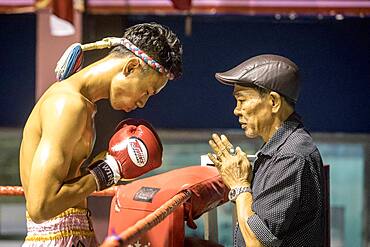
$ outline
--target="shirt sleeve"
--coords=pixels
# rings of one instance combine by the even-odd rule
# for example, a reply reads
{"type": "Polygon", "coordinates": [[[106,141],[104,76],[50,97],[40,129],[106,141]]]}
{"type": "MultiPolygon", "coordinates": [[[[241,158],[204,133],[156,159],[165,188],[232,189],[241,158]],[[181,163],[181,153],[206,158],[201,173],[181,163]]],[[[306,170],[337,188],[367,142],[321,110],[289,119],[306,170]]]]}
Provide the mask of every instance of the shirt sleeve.
{"type": "Polygon", "coordinates": [[[252,208],[255,214],[247,219],[247,224],[261,242],[267,246],[279,246],[291,223],[299,207],[301,191],[301,180],[304,164],[304,159],[296,155],[284,155],[278,157],[271,165],[270,173],[266,181],[262,191],[253,200],[252,208]]]}

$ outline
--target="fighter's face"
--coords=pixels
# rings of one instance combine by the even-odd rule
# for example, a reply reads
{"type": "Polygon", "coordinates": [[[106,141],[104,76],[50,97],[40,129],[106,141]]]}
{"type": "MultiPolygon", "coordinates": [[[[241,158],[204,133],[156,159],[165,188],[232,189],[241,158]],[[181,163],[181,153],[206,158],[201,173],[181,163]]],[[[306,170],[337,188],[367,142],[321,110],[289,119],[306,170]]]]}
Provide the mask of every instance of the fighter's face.
{"type": "Polygon", "coordinates": [[[248,87],[243,87],[235,84],[234,92],[233,94],[236,100],[237,104],[234,110],[234,114],[239,118],[239,122],[247,137],[252,138],[259,136],[263,137],[267,133],[269,133],[272,122],[271,106],[269,103],[268,95],[266,96],[261,96],[259,92],[256,89],[248,87]]]}
{"type": "Polygon", "coordinates": [[[117,110],[123,110],[129,112],[139,107],[140,108],[144,107],[146,103],[150,96],[157,94],[166,84],[168,80],[166,76],[155,71],[150,69],[150,70],[145,72],[141,69],[139,70],[137,69],[127,75],[120,73],[115,76],[112,81],[110,91],[110,101],[113,108],[117,110]]]}

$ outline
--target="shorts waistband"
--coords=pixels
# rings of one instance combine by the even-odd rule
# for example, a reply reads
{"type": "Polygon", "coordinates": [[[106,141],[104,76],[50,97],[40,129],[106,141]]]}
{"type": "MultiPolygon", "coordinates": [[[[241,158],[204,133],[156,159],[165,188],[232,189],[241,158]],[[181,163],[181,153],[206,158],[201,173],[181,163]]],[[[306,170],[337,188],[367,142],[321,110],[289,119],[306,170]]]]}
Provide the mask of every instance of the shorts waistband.
{"type": "Polygon", "coordinates": [[[94,233],[90,219],[91,212],[87,209],[77,208],[70,208],[58,215],[40,224],[35,224],[32,220],[26,211],[27,225],[27,232],[26,241],[39,241],[58,240],[64,238],[68,238],[72,236],[89,237],[95,237],[94,233]]]}
{"type": "MultiPolygon", "coordinates": [[[[60,218],[64,218],[71,215],[78,215],[91,216],[91,213],[89,209],[85,208],[70,208],[68,209],[56,216],[48,220],[49,221],[51,221],[60,218]]],[[[28,211],[26,211],[26,217],[27,221],[32,221],[32,220],[29,215],[28,211]]]]}

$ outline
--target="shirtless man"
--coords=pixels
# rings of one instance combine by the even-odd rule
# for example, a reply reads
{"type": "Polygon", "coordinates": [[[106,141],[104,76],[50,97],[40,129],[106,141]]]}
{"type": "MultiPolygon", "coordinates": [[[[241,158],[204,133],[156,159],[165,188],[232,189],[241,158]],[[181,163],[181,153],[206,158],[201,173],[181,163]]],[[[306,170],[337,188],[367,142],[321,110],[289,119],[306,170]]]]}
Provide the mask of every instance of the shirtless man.
{"type": "MultiPolygon", "coordinates": [[[[178,38],[166,27],[153,23],[137,24],[127,29],[122,39],[126,42],[115,47],[109,55],[61,81],[53,84],[38,101],[31,113],[23,130],[23,138],[20,150],[20,174],[26,200],[28,233],[24,246],[97,246],[95,236],[90,224],[86,198],[94,191],[106,188],[112,184],[103,179],[113,179],[109,174],[103,172],[108,169],[114,174],[114,182],[121,176],[124,164],[113,153],[104,165],[85,173],[80,170],[82,164],[91,153],[95,140],[94,117],[96,110],[95,102],[101,99],[108,99],[114,109],[129,112],[138,107],[144,107],[149,97],[159,92],[166,84],[169,79],[178,78],[182,72],[182,47],[178,38]],[[150,56],[154,61],[148,62],[141,54],[150,56]],[[137,53],[132,47],[138,48],[141,52],[137,53]]],[[[153,134],[150,130],[146,129],[149,135],[153,134]]]]}

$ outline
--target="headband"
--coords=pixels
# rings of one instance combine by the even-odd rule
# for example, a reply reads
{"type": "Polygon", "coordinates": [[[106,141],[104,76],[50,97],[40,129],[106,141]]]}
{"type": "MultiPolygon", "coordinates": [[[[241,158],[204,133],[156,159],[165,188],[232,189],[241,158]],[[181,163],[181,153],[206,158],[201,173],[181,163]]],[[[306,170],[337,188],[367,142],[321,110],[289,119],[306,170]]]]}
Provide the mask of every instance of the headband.
{"type": "Polygon", "coordinates": [[[168,78],[170,80],[174,79],[174,75],[165,68],[160,64],[128,40],[124,38],[104,38],[103,40],[92,43],[82,45],[78,43],[72,44],[65,52],[57,64],[55,71],[58,80],[60,81],[65,79],[79,70],[82,64],[83,58],[83,51],[99,49],[109,48],[120,45],[124,46],[129,50],[152,68],[160,73],[165,74],[168,78]]]}

